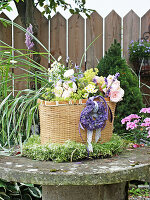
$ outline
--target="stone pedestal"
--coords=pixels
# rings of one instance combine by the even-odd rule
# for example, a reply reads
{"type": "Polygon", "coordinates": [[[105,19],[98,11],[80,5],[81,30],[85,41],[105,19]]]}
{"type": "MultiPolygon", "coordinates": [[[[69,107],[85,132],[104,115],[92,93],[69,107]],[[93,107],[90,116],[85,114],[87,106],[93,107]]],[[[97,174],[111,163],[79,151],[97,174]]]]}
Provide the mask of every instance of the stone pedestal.
{"type": "Polygon", "coordinates": [[[9,181],[42,185],[43,189],[42,194],[44,200],[128,200],[128,193],[127,182],[131,180],[136,180],[150,182],[150,147],[142,147],[144,148],[130,149],[126,150],[119,156],[107,159],[103,159],[87,160],[79,162],[57,163],[50,161],[47,162],[37,161],[21,157],[11,156],[0,156],[0,179],[3,179],[9,181]]]}
{"type": "Polygon", "coordinates": [[[128,198],[128,189],[127,185],[129,185],[125,182],[117,184],[102,185],[92,186],[42,186],[42,200],[118,200],[116,199],[123,200],[127,200],[128,198]]]}

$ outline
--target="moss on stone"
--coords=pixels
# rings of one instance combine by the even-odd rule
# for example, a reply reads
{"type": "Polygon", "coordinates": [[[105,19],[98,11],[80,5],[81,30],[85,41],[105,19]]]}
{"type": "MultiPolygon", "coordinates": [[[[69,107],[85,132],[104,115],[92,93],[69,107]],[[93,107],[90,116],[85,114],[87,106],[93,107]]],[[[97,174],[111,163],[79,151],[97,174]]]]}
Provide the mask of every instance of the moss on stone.
{"type": "Polygon", "coordinates": [[[90,153],[90,155],[88,155],[87,146],[84,144],[71,141],[66,141],[66,143],[62,144],[55,144],[50,143],[43,145],[40,144],[40,137],[38,136],[31,136],[25,144],[24,143],[23,150],[23,156],[36,160],[50,160],[58,162],[61,162],[76,161],[88,158],[88,157],[93,158],[101,158],[112,157],[113,155],[121,153],[125,147],[125,142],[119,136],[115,135],[114,134],[112,138],[109,142],[101,144],[102,143],[93,143],[93,153],[90,153]]]}

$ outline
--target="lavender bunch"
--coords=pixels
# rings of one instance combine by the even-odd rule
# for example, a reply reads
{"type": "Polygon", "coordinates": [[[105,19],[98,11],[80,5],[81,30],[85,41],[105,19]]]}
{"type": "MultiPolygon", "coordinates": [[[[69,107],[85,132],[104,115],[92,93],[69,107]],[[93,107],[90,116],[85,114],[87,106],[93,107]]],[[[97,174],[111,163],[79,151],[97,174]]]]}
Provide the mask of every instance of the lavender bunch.
{"type": "Polygon", "coordinates": [[[29,50],[33,48],[34,44],[32,41],[33,38],[29,33],[33,34],[33,29],[32,31],[33,25],[32,27],[31,23],[27,29],[27,31],[25,35],[26,36],[25,43],[28,49],[29,50]]]}

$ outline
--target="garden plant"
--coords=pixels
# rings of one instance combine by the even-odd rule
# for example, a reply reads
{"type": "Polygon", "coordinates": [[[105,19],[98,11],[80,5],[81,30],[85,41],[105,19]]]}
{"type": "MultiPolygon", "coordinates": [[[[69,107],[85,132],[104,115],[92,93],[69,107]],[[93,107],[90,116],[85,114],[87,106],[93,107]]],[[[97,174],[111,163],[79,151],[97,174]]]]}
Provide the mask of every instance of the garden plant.
{"type": "Polygon", "coordinates": [[[105,55],[100,61],[97,67],[98,67],[99,71],[99,76],[102,76],[115,73],[118,72],[120,73],[120,77],[117,79],[120,80],[121,87],[124,89],[125,93],[123,100],[123,101],[118,102],[117,104],[114,122],[114,132],[125,137],[128,136],[125,133],[127,132],[125,128],[121,123],[121,119],[131,114],[132,113],[137,113],[143,107],[142,94],[139,88],[139,85],[138,78],[133,72],[128,65],[125,59],[121,57],[121,47],[119,43],[117,43],[116,39],[114,42],[108,50],[105,55]]]}

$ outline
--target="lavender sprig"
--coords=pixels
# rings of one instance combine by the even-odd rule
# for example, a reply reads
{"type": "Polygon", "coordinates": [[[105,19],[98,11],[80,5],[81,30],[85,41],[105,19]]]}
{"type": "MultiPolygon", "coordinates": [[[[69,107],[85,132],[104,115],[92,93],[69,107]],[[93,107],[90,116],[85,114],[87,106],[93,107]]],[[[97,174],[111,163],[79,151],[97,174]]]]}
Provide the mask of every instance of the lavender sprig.
{"type": "Polygon", "coordinates": [[[32,41],[33,37],[32,36],[31,37],[29,33],[33,34],[33,32],[32,28],[33,28],[31,24],[30,24],[28,28],[27,27],[27,31],[25,35],[26,36],[25,43],[27,47],[29,50],[33,48],[34,44],[32,41]]]}

